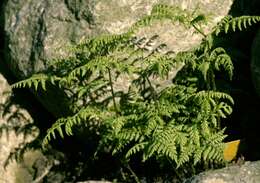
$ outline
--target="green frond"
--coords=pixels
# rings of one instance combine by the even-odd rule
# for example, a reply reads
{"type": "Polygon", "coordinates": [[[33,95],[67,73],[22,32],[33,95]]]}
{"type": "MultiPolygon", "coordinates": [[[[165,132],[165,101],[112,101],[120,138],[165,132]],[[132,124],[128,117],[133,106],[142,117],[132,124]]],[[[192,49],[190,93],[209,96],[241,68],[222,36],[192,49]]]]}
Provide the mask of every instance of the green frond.
{"type": "Polygon", "coordinates": [[[47,82],[62,88],[71,100],[72,115],[58,119],[47,132],[43,142],[44,147],[53,139],[57,137],[71,136],[79,129],[85,128],[95,133],[99,139],[97,152],[103,148],[111,151],[113,155],[122,153],[127,160],[138,153],[142,153],[144,161],[152,157],[165,158],[178,167],[190,162],[195,163],[206,161],[222,161],[222,147],[225,136],[219,125],[221,119],[226,117],[232,113],[233,99],[229,94],[217,91],[215,83],[215,75],[216,71],[227,73],[231,79],[233,75],[233,66],[231,58],[222,47],[214,47],[213,34],[217,34],[222,31],[226,33],[231,29],[235,31],[237,26],[240,31],[253,23],[260,21],[258,17],[250,17],[246,16],[234,18],[227,16],[215,27],[212,34],[205,35],[201,45],[191,50],[177,53],[167,51],[165,43],[154,44],[159,35],[140,38],[134,37],[139,28],[150,25],[154,22],[166,20],[173,22],[181,22],[183,25],[199,29],[201,24],[206,22],[207,17],[201,14],[193,13],[171,6],[159,4],[155,6],[150,14],[137,21],[126,33],[115,35],[103,35],[87,39],[72,47],[70,56],[59,60],[51,66],[47,74],[37,74],[28,79],[19,82],[13,85],[12,88],[27,87],[38,89],[39,84],[45,90],[47,82]],[[171,71],[177,71],[175,78],[170,78],[171,71]],[[162,86],[157,80],[167,82],[167,86],[162,86]]]}
{"type": "Polygon", "coordinates": [[[76,51],[77,49],[80,55],[83,53],[84,60],[89,58],[92,59],[93,57],[97,55],[102,56],[108,55],[110,53],[114,51],[124,44],[128,43],[132,35],[131,31],[127,33],[115,35],[103,35],[85,40],[80,43],[80,44],[76,46],[76,51]]]}
{"type": "Polygon", "coordinates": [[[127,117],[123,116],[119,116],[121,117],[113,118],[110,123],[110,124],[114,134],[117,134],[121,132],[121,130],[126,123],[128,118],[132,118],[128,116],[127,117]]]}
{"type": "Polygon", "coordinates": [[[144,161],[151,157],[151,156],[160,155],[160,154],[165,156],[176,162],[177,165],[179,161],[178,156],[179,152],[177,151],[177,147],[183,145],[185,145],[187,141],[185,140],[186,138],[186,133],[181,132],[181,131],[183,127],[182,125],[178,126],[170,127],[163,128],[165,129],[160,129],[155,133],[151,142],[147,148],[144,152],[143,159],[144,161]]]}
{"type": "Polygon", "coordinates": [[[199,15],[192,19],[190,23],[193,25],[196,25],[202,23],[206,23],[207,21],[207,17],[205,15],[201,14],[199,14],[199,15]]]}
{"type": "Polygon", "coordinates": [[[190,157],[191,158],[193,153],[192,148],[190,148],[188,144],[184,144],[187,146],[180,146],[180,151],[178,159],[179,160],[175,163],[177,164],[177,168],[178,168],[182,165],[185,164],[185,163],[190,161],[190,157]]]}
{"type": "Polygon", "coordinates": [[[223,102],[220,102],[219,104],[215,106],[215,110],[220,117],[225,118],[232,113],[232,107],[229,105],[223,102]]]}
{"type": "Polygon", "coordinates": [[[96,79],[91,81],[85,86],[80,86],[76,89],[77,95],[78,93],[78,98],[82,98],[84,96],[88,96],[96,92],[97,91],[101,90],[102,88],[106,88],[108,85],[108,81],[104,79],[105,80],[100,79],[96,79]]]}
{"type": "Polygon", "coordinates": [[[59,79],[59,78],[55,76],[51,76],[44,74],[34,74],[34,75],[27,79],[20,81],[16,83],[11,86],[13,88],[23,88],[27,87],[30,88],[34,88],[36,91],[38,88],[38,86],[41,86],[43,90],[46,90],[46,82],[50,82],[51,84],[55,84],[55,81],[59,79]]]}
{"type": "MultiPolygon", "coordinates": [[[[140,20],[135,23],[132,27],[129,32],[133,32],[137,30],[142,27],[146,27],[151,25],[153,22],[158,21],[170,20],[172,22],[180,22],[184,24],[185,25],[190,25],[190,21],[192,20],[190,13],[175,6],[173,6],[162,4],[158,4],[154,6],[151,12],[151,14],[144,17],[140,20]]],[[[193,20],[194,24],[196,21],[196,24],[199,20],[197,21],[193,19],[194,21],[193,20]]],[[[202,16],[199,16],[196,18],[201,19],[202,16]]]]}
{"type": "Polygon", "coordinates": [[[136,144],[128,150],[125,156],[127,158],[128,158],[145,149],[145,148],[148,144],[148,142],[140,142],[142,143],[138,143],[136,144]]]}
{"type": "Polygon", "coordinates": [[[214,63],[214,68],[215,66],[216,70],[220,71],[220,67],[224,67],[222,68],[228,73],[230,80],[231,78],[232,80],[234,67],[232,61],[230,57],[223,48],[219,47],[217,48],[216,48],[211,52],[209,60],[214,63]]]}
{"type": "Polygon", "coordinates": [[[211,134],[212,135],[208,137],[207,140],[207,144],[212,146],[217,145],[218,145],[225,139],[226,135],[224,135],[224,133],[225,129],[223,129],[215,133],[211,134]]]}
{"type": "Polygon", "coordinates": [[[198,68],[201,72],[205,81],[207,81],[208,77],[208,72],[210,68],[210,62],[205,62],[207,61],[203,62],[204,63],[200,64],[198,68]]]}
{"type": "Polygon", "coordinates": [[[126,140],[130,142],[133,141],[138,141],[143,135],[138,129],[134,128],[132,129],[122,129],[120,133],[117,135],[117,139],[118,138],[122,140],[126,140]]]}
{"type": "Polygon", "coordinates": [[[233,72],[234,68],[232,61],[229,55],[225,54],[220,54],[222,55],[218,55],[217,59],[215,61],[215,68],[218,70],[220,70],[220,66],[221,66],[225,69],[229,76],[230,80],[231,80],[233,76],[233,72]]]}
{"type": "Polygon", "coordinates": [[[221,32],[224,31],[222,32],[228,33],[231,28],[234,32],[238,29],[241,31],[249,26],[250,26],[253,24],[260,22],[260,16],[249,16],[233,17],[229,15],[229,16],[224,17],[220,22],[214,29],[213,33],[217,35],[221,32]]]}
{"type": "Polygon", "coordinates": [[[146,68],[145,69],[146,72],[143,74],[146,74],[149,78],[149,76],[158,77],[163,78],[161,79],[166,79],[166,76],[167,78],[169,72],[173,70],[174,68],[177,69],[177,64],[176,64],[174,59],[170,56],[166,55],[155,55],[155,57],[149,59],[150,62],[148,67],[146,68]]]}
{"type": "Polygon", "coordinates": [[[43,140],[42,147],[45,148],[49,143],[49,142],[52,138],[55,139],[56,139],[56,131],[57,131],[63,139],[64,136],[62,130],[62,126],[66,123],[66,119],[65,118],[61,118],[59,119],[53,124],[51,128],[47,130],[47,133],[43,140]]]}
{"type": "Polygon", "coordinates": [[[232,104],[234,104],[234,100],[233,99],[229,94],[221,92],[213,91],[201,91],[197,93],[190,97],[193,97],[198,100],[201,101],[203,100],[212,98],[213,99],[224,99],[228,101],[232,104]]]}
{"type": "Polygon", "coordinates": [[[51,138],[56,139],[56,132],[58,132],[60,136],[60,137],[64,138],[64,132],[69,136],[73,135],[73,127],[80,125],[83,123],[85,124],[83,125],[89,126],[90,122],[89,121],[93,120],[98,122],[104,113],[101,113],[98,109],[91,107],[87,107],[80,110],[80,111],[73,116],[70,116],[65,118],[61,118],[56,121],[52,126],[52,127],[48,129],[47,134],[44,139],[43,142],[43,147],[44,147],[48,144],[51,139],[51,138]]]}

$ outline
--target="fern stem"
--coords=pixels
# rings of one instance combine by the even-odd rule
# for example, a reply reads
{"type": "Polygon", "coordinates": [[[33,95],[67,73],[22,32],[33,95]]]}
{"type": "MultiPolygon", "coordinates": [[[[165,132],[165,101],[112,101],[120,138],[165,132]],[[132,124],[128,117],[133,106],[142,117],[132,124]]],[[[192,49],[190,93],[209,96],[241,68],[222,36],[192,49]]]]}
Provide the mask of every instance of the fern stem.
{"type": "Polygon", "coordinates": [[[126,167],[130,172],[134,178],[136,182],[137,183],[141,183],[141,182],[138,177],[132,169],[128,163],[127,163],[126,167]]]}
{"type": "Polygon", "coordinates": [[[211,69],[210,74],[210,81],[209,82],[211,83],[211,87],[213,87],[209,89],[212,89],[214,91],[216,91],[216,86],[215,79],[215,75],[213,71],[211,69]]]}
{"type": "Polygon", "coordinates": [[[198,28],[198,27],[193,24],[192,23],[193,28],[205,38],[208,36],[205,34],[203,34],[205,33],[198,28]]]}
{"type": "Polygon", "coordinates": [[[152,90],[152,97],[155,101],[157,97],[157,95],[156,91],[152,85],[151,81],[150,80],[146,75],[145,77],[148,82],[148,83],[152,90]]]}
{"type": "Polygon", "coordinates": [[[111,73],[111,71],[108,67],[109,81],[109,83],[111,90],[112,97],[114,108],[117,114],[119,113],[116,103],[114,89],[113,90],[113,85],[111,73]]]}
{"type": "Polygon", "coordinates": [[[122,177],[123,180],[126,181],[127,181],[127,179],[125,173],[124,173],[122,168],[120,168],[120,173],[122,177]]]}

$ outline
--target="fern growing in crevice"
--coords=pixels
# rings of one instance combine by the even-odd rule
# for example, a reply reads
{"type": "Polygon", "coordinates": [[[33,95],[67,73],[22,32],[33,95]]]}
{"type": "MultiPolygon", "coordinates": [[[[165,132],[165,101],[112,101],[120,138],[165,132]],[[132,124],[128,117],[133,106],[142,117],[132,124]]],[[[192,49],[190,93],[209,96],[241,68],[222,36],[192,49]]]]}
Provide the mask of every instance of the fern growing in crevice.
{"type": "Polygon", "coordinates": [[[73,109],[74,115],[58,119],[48,131],[43,143],[45,147],[58,133],[61,137],[73,135],[74,129],[81,127],[93,129],[100,138],[97,153],[104,148],[108,149],[114,154],[123,153],[124,157],[128,160],[137,153],[141,153],[144,161],[152,157],[167,158],[175,167],[180,167],[186,163],[192,162],[196,164],[200,162],[223,162],[224,130],[220,126],[220,120],[231,114],[234,101],[228,94],[219,91],[215,83],[215,72],[225,71],[231,80],[233,75],[233,65],[229,56],[222,47],[215,48],[213,44],[213,36],[221,31],[227,32],[231,27],[235,32],[236,28],[240,29],[260,20],[260,17],[240,17],[234,18],[226,17],[214,28],[211,34],[205,35],[198,25],[205,20],[205,16],[201,15],[192,16],[184,11],[170,6],[162,5],[156,5],[149,15],[140,20],[131,27],[128,32],[118,35],[106,35],[88,39],[73,47],[71,56],[55,61],[46,73],[37,74],[26,80],[21,81],[13,85],[13,88],[26,87],[33,87],[37,90],[39,84],[44,90],[46,82],[56,85],[62,89],[72,98],[70,107],[73,109]],[[163,53],[159,51],[166,46],[161,44],[149,49],[144,49],[151,46],[158,36],[147,38],[138,38],[134,37],[136,31],[143,26],[148,26],[154,21],[167,19],[174,21],[178,21],[193,28],[204,37],[202,43],[196,48],[189,51],[174,54],[170,52],[163,53]],[[176,76],[170,73],[174,70],[178,72],[176,76]]]}

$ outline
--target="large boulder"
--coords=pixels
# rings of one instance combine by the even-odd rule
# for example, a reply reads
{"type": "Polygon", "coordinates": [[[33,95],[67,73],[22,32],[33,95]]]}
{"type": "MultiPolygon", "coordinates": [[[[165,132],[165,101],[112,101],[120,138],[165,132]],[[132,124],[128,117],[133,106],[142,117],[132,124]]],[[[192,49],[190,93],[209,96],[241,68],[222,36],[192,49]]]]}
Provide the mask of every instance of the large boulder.
{"type": "MultiPolygon", "coordinates": [[[[211,17],[209,24],[205,26],[205,31],[209,31],[212,26],[227,14],[232,4],[233,0],[158,0],[87,0],[83,1],[79,0],[39,0],[35,1],[31,0],[21,0],[17,1],[11,0],[7,0],[3,8],[4,18],[4,29],[6,37],[5,44],[5,54],[6,61],[13,72],[18,78],[22,79],[29,76],[33,73],[46,69],[46,65],[47,61],[53,58],[66,55],[66,45],[75,44],[85,37],[90,37],[104,33],[120,33],[124,31],[128,28],[141,17],[149,13],[155,3],[163,3],[173,5],[189,11],[196,11],[201,12],[211,17]]],[[[140,34],[147,36],[155,34],[160,34],[160,41],[164,42],[168,45],[170,49],[176,52],[190,49],[201,41],[202,36],[198,34],[194,34],[194,30],[177,23],[172,24],[166,23],[162,24],[158,23],[149,28],[144,29],[140,34]]],[[[65,97],[55,91],[40,97],[49,110],[55,114],[68,112],[61,107],[65,97]],[[62,100],[57,99],[62,98],[62,100]]]]}
{"type": "Polygon", "coordinates": [[[257,162],[246,162],[242,165],[236,165],[217,170],[209,171],[202,173],[197,176],[194,177],[189,180],[188,180],[183,183],[259,183],[260,181],[260,161],[255,161],[257,162]]]}

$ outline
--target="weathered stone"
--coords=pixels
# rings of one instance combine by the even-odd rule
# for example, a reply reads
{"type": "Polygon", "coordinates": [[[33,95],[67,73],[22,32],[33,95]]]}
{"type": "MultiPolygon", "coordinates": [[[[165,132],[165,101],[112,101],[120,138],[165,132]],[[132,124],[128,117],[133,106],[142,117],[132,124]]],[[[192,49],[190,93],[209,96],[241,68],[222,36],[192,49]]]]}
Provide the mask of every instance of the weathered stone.
{"type": "Polygon", "coordinates": [[[39,183],[43,178],[47,176],[50,171],[50,168],[54,166],[56,162],[54,158],[50,158],[45,156],[38,150],[33,150],[25,152],[23,160],[19,163],[14,160],[6,164],[6,160],[7,160],[11,152],[15,152],[15,148],[22,148],[26,143],[30,142],[35,139],[39,132],[36,127],[34,128],[30,128],[30,133],[24,133],[22,130],[19,134],[15,129],[20,128],[29,123],[34,123],[30,115],[27,111],[16,104],[10,103],[11,87],[0,72],[0,182],[9,183],[39,183]],[[35,179],[33,180],[34,175],[35,175],[35,179]],[[4,168],[5,164],[7,166],[4,168]]]}
{"type": "MultiPolygon", "coordinates": [[[[64,46],[76,43],[84,37],[90,37],[104,33],[120,33],[126,30],[135,22],[143,16],[149,13],[155,3],[163,3],[178,6],[189,11],[197,10],[211,17],[211,22],[205,26],[205,31],[209,31],[211,27],[225,15],[228,13],[233,0],[158,0],[88,0],[84,1],[76,0],[39,0],[35,1],[31,0],[23,0],[17,1],[9,0],[5,3],[4,10],[4,29],[6,37],[5,45],[6,61],[13,72],[16,76],[22,79],[34,73],[45,69],[47,60],[67,54],[64,46]]],[[[172,24],[167,21],[163,23],[154,23],[151,27],[140,30],[139,35],[146,36],[150,36],[156,34],[160,34],[160,40],[168,45],[170,49],[176,52],[187,50],[198,44],[201,40],[202,36],[198,34],[194,34],[194,30],[185,28],[182,24],[176,23],[172,24]]],[[[44,97],[40,97],[49,110],[56,114],[59,113],[66,113],[65,108],[60,103],[64,101],[58,99],[63,97],[56,97],[56,92],[54,88],[55,92],[50,92],[44,97]],[[52,94],[55,98],[47,99],[52,94]]]]}
{"type": "Polygon", "coordinates": [[[20,143],[28,142],[33,138],[33,134],[29,138],[25,138],[24,134],[17,135],[14,130],[11,129],[12,125],[17,127],[16,123],[23,124],[30,122],[32,122],[32,119],[28,113],[28,112],[14,105],[10,106],[6,105],[10,97],[11,91],[10,87],[4,77],[0,73],[0,107],[1,105],[0,114],[0,133],[1,131],[0,138],[0,182],[15,183],[17,178],[16,175],[23,171],[21,176],[23,177],[25,182],[29,180],[28,172],[24,171],[17,163],[12,163],[8,166],[5,171],[4,165],[10,153],[14,148],[18,147],[20,143]],[[12,118],[15,111],[23,115],[25,119],[19,118],[12,118]],[[9,112],[4,112],[7,106],[9,108],[9,112]]]}
{"type": "Polygon", "coordinates": [[[200,174],[194,177],[189,180],[187,180],[183,183],[259,183],[260,181],[260,161],[255,161],[257,162],[245,162],[245,164],[241,165],[236,165],[217,170],[209,171],[200,174]]]}
{"type": "MultiPolygon", "coordinates": [[[[203,13],[214,16],[215,22],[225,15],[226,15],[232,2],[231,0],[214,0],[204,1],[198,0],[194,1],[186,0],[134,0],[110,0],[112,1],[102,0],[97,1],[91,0],[83,1],[73,0],[75,1],[68,0],[64,1],[60,0],[50,0],[28,1],[25,0],[17,1],[8,0],[4,8],[5,20],[5,30],[7,38],[6,46],[10,57],[10,66],[17,76],[25,77],[44,68],[47,60],[55,57],[64,53],[64,46],[68,44],[77,42],[83,37],[96,35],[107,32],[112,33],[119,33],[125,30],[143,15],[148,14],[154,4],[159,3],[165,3],[180,6],[184,9],[193,10],[198,7],[203,13]]],[[[180,25],[169,26],[164,26],[154,27],[154,32],[161,35],[169,45],[174,45],[179,49],[185,49],[189,48],[198,42],[198,36],[193,36],[191,31],[187,31],[180,25]]]]}

